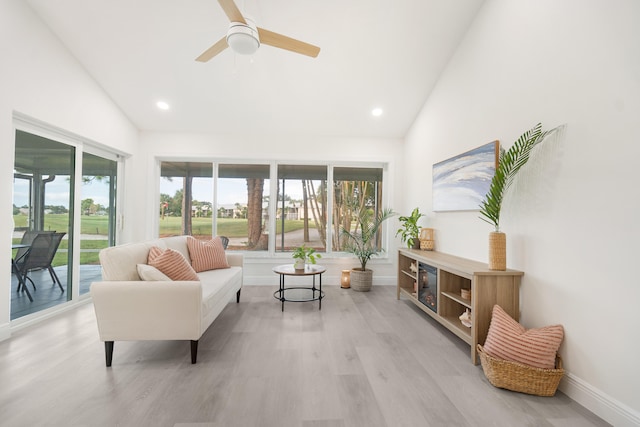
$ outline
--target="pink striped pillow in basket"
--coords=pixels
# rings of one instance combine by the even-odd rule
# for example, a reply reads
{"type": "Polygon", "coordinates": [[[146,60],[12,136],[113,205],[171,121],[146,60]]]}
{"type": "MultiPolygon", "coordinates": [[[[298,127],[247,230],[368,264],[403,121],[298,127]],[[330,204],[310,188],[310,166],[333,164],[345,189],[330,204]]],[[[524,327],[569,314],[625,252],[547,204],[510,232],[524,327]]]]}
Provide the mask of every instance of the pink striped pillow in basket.
{"type": "Polygon", "coordinates": [[[557,352],[563,339],[564,331],[562,325],[556,325],[539,328],[526,329],[505,312],[499,305],[494,305],[487,338],[483,348],[486,353],[496,358],[516,362],[533,367],[544,369],[554,369],[557,352]]]}
{"type": "Polygon", "coordinates": [[[210,270],[226,268],[230,267],[227,261],[225,250],[221,238],[217,236],[208,241],[201,241],[190,236],[187,239],[187,245],[192,266],[196,272],[200,272],[210,270]]]}

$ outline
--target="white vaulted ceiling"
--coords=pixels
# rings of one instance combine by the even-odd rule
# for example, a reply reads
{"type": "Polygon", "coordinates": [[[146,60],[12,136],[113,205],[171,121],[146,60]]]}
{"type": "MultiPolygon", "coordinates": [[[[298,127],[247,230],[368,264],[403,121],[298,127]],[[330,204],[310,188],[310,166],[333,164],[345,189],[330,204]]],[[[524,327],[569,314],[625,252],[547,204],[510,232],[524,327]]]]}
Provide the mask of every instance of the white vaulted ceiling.
{"type": "Polygon", "coordinates": [[[317,59],[264,45],[251,57],[241,56],[228,49],[205,64],[194,59],[227,33],[228,20],[217,0],[27,0],[32,8],[137,127],[142,130],[197,132],[212,132],[224,134],[287,134],[400,138],[405,135],[481,5],[483,0],[264,0],[235,0],[244,16],[252,17],[259,26],[321,47],[317,59]],[[161,112],[154,103],[164,99],[172,108],[161,112]],[[383,116],[373,117],[370,111],[375,107],[384,108],[383,116]]]}

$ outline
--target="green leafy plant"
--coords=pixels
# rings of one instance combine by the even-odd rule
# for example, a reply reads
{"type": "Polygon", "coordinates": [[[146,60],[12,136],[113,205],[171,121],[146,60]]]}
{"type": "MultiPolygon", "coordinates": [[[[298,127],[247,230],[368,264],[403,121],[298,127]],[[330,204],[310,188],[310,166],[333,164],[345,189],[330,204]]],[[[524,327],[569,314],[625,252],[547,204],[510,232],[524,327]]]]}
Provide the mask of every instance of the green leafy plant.
{"type": "Polygon", "coordinates": [[[344,247],[346,251],[356,255],[360,263],[362,272],[366,270],[366,265],[373,255],[377,255],[380,251],[377,246],[376,241],[376,236],[384,221],[396,214],[392,209],[384,209],[376,215],[372,209],[364,208],[356,212],[355,221],[356,219],[356,227],[354,231],[348,230],[345,227],[341,228],[341,234],[347,240],[344,247]]]}
{"type": "Polygon", "coordinates": [[[399,220],[403,225],[396,231],[396,236],[400,235],[403,243],[406,243],[409,248],[413,247],[415,242],[419,235],[419,228],[417,224],[419,219],[425,215],[419,212],[419,208],[417,207],[413,209],[413,210],[410,216],[400,216],[399,220]]]}
{"type": "Polygon", "coordinates": [[[292,253],[292,257],[295,259],[299,259],[306,263],[307,262],[312,264],[316,264],[316,259],[322,258],[321,254],[317,253],[314,248],[308,248],[303,244],[295,249],[292,253]]]}
{"type": "Polygon", "coordinates": [[[550,134],[560,129],[560,126],[548,131],[542,131],[542,125],[540,122],[531,129],[522,134],[516,142],[506,151],[501,147],[500,149],[499,160],[496,171],[484,200],[481,202],[480,209],[481,219],[495,227],[495,231],[499,232],[500,213],[504,196],[506,192],[513,182],[518,171],[528,162],[532,149],[541,142],[550,134]]]}

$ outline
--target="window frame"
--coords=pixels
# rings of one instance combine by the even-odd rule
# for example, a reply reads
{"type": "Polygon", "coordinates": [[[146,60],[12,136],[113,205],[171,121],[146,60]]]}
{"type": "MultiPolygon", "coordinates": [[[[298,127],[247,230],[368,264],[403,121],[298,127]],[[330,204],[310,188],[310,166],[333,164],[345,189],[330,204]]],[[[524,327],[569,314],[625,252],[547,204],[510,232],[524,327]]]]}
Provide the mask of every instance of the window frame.
{"type": "MultiPolygon", "coordinates": [[[[382,207],[389,206],[390,195],[389,162],[373,161],[320,161],[272,160],[227,158],[197,158],[166,156],[155,156],[155,176],[156,186],[154,206],[159,204],[160,200],[159,184],[160,176],[160,166],[162,162],[211,162],[213,167],[213,199],[214,211],[219,208],[218,196],[219,165],[269,165],[269,188],[265,188],[265,194],[269,195],[270,202],[268,209],[269,219],[268,230],[276,230],[276,221],[277,203],[272,202],[278,198],[278,165],[297,166],[321,166],[327,168],[327,212],[326,251],[322,252],[324,259],[339,258],[348,258],[353,256],[350,252],[332,250],[333,238],[331,230],[333,226],[333,186],[334,168],[352,168],[381,169],[382,176],[381,183],[383,189],[380,202],[382,207]]],[[[237,250],[250,259],[291,259],[291,251],[282,252],[277,250],[276,233],[271,233],[268,240],[268,247],[266,251],[237,250]]],[[[383,225],[381,240],[381,249],[378,259],[389,259],[390,231],[388,222],[383,225]]],[[[153,228],[153,235],[158,236],[159,228],[159,221],[154,212],[154,216],[150,224],[153,228]]],[[[212,225],[213,235],[217,235],[217,215],[213,214],[212,219],[212,225]]]]}

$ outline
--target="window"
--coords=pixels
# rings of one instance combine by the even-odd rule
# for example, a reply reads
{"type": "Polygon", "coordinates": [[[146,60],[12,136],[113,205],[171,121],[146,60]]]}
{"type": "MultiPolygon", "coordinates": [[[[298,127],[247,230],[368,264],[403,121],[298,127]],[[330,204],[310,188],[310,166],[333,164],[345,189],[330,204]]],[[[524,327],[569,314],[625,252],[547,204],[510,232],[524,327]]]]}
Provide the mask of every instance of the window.
{"type": "MultiPolygon", "coordinates": [[[[378,215],[382,212],[382,168],[335,167],[333,175],[333,247],[333,251],[341,251],[345,240],[340,236],[342,228],[354,231],[354,215],[363,209],[370,209],[378,215]]],[[[377,235],[377,247],[380,248],[381,242],[381,236],[377,235]]]]}
{"type": "Polygon", "coordinates": [[[276,210],[276,251],[290,251],[303,244],[319,251],[325,251],[326,246],[327,196],[326,186],[327,182],[327,166],[278,165],[278,204],[276,210]]]}
{"type": "Polygon", "coordinates": [[[160,199],[158,210],[160,216],[159,227],[159,237],[182,235],[191,235],[197,238],[206,239],[212,238],[213,192],[213,167],[211,163],[186,162],[161,162],[160,199]]]}
{"type": "Polygon", "coordinates": [[[268,250],[269,227],[269,213],[270,165],[232,164],[219,164],[218,169],[218,177],[216,198],[217,218],[217,234],[229,237],[229,249],[241,250],[264,251],[268,250]]]}
{"type": "MultiPolygon", "coordinates": [[[[229,250],[236,250],[288,252],[303,244],[322,252],[343,252],[342,228],[353,230],[356,212],[365,208],[375,213],[382,212],[383,167],[372,167],[262,163],[210,163],[161,161],[159,236],[190,234],[207,240],[213,234],[229,237],[229,250]]],[[[377,237],[377,246],[381,245],[381,236],[377,237]]]]}

